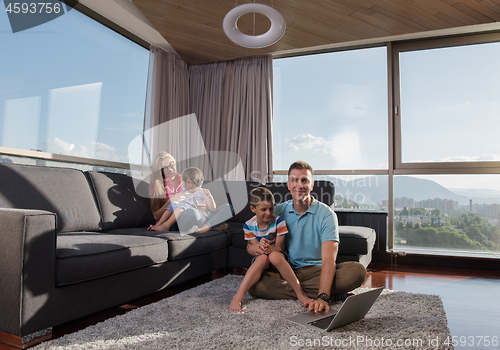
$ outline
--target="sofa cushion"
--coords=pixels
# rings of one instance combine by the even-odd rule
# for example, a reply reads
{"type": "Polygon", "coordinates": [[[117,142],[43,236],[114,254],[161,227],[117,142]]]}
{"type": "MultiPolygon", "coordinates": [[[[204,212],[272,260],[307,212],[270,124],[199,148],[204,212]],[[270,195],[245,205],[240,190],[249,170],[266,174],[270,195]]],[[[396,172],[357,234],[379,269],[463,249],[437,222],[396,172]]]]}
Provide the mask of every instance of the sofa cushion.
{"type": "Polygon", "coordinates": [[[10,164],[0,164],[0,207],[7,208],[32,209],[44,210],[55,213],[57,217],[57,232],[85,231],[100,231],[100,216],[90,188],[83,172],[73,169],[10,164]]]}
{"type": "Polygon", "coordinates": [[[227,246],[227,234],[223,231],[211,231],[204,233],[181,234],[178,232],[165,232],[145,231],[147,229],[135,228],[133,229],[120,229],[109,231],[108,234],[121,235],[131,235],[143,237],[149,237],[161,239],[167,242],[168,246],[168,261],[192,257],[212,252],[221,249],[225,249],[227,246]]]}
{"type": "Polygon", "coordinates": [[[230,234],[230,245],[235,247],[238,248],[246,249],[248,241],[244,239],[244,234],[242,226],[238,229],[233,230],[230,234]]]}
{"type": "Polygon", "coordinates": [[[119,228],[138,227],[145,227],[155,223],[155,221],[150,210],[149,202],[149,198],[145,198],[138,195],[134,186],[133,179],[129,176],[122,174],[90,171],[87,173],[96,195],[96,200],[102,216],[102,228],[106,231],[119,228]]]}
{"type": "Polygon", "coordinates": [[[99,233],[68,233],[58,235],[57,242],[57,261],[56,284],[60,286],[91,280],[131,270],[149,266],[167,261],[168,255],[168,246],[163,239],[152,237],[125,235],[114,235],[99,233]]]}
{"type": "Polygon", "coordinates": [[[354,254],[352,255],[368,254],[373,248],[375,242],[376,236],[375,230],[366,227],[354,226],[339,226],[340,245],[339,246],[339,255],[347,255],[354,254]]]}

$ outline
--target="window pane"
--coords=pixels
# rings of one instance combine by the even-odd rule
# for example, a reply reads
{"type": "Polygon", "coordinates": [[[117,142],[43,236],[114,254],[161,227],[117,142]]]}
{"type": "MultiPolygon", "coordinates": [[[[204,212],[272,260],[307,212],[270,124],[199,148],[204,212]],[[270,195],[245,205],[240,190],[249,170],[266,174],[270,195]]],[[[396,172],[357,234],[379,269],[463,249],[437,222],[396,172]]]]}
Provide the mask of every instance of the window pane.
{"type": "Polygon", "coordinates": [[[373,169],[388,169],[388,131],[386,47],[374,48],[288,58],[274,60],[273,166],[275,170],[287,170],[290,164],[299,159],[307,161],[316,170],[373,169]]]}
{"type": "Polygon", "coordinates": [[[394,245],[397,250],[416,251],[421,250],[425,253],[454,254],[494,257],[500,255],[500,231],[499,227],[500,207],[500,175],[460,175],[394,176],[394,245]]]}
{"type": "Polygon", "coordinates": [[[12,34],[6,12],[0,10],[0,28],[2,40],[0,55],[0,142],[1,146],[113,161],[128,162],[128,144],[142,132],[149,59],[149,51],[77,11],[73,10],[56,19],[34,28],[12,34]]]}
{"type": "Polygon", "coordinates": [[[402,149],[402,162],[457,162],[480,161],[500,161],[500,141],[497,134],[500,129],[500,102],[498,98],[500,94],[500,43],[484,44],[406,52],[400,53],[400,74],[402,149]]]}

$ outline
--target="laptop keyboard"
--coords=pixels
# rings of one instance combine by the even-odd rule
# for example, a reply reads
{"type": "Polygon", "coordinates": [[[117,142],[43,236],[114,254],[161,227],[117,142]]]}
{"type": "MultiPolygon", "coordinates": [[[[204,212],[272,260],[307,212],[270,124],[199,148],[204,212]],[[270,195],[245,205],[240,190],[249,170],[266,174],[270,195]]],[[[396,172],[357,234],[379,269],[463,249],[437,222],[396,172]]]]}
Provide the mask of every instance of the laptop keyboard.
{"type": "Polygon", "coordinates": [[[328,316],[314,321],[307,323],[321,329],[327,329],[333,319],[336,315],[337,314],[335,314],[328,316]]]}

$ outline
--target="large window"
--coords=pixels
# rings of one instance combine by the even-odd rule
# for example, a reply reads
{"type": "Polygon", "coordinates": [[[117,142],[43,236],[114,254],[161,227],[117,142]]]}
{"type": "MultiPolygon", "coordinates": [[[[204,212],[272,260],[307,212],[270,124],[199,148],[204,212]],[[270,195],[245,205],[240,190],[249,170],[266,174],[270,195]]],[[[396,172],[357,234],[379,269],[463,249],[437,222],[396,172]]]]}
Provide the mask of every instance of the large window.
{"type": "Polygon", "coordinates": [[[495,190],[500,182],[500,175],[485,174],[478,175],[403,175],[394,177],[394,249],[412,252],[427,253],[431,252],[444,255],[464,255],[486,257],[500,257],[500,190],[495,190]]]}
{"type": "Polygon", "coordinates": [[[315,170],[315,178],[333,181],[336,189],[335,207],[369,210],[383,210],[389,213],[388,247],[412,253],[500,258],[500,143],[497,136],[500,125],[500,33],[441,39],[412,41],[389,44],[390,56],[386,55],[387,47],[344,51],[275,60],[275,98],[273,144],[275,177],[285,179],[289,164],[299,159],[309,162],[315,170]]]}
{"type": "MultiPolygon", "coordinates": [[[[148,71],[149,51],[77,11],[73,10],[60,17],[44,24],[21,32],[11,33],[6,11],[0,11],[0,35],[2,48],[0,54],[0,146],[12,149],[29,150],[87,158],[92,165],[92,160],[99,160],[128,163],[128,145],[143,129],[145,98],[148,71]]],[[[16,162],[19,158],[9,157],[16,162]]]]}
{"type": "Polygon", "coordinates": [[[500,145],[497,134],[500,129],[500,104],[498,98],[500,91],[500,36],[495,34],[445,39],[394,45],[394,120],[396,140],[395,151],[393,210],[394,219],[393,236],[395,249],[413,252],[490,257],[500,257],[500,145]]]}
{"type": "Polygon", "coordinates": [[[373,48],[280,59],[274,60],[274,110],[273,133],[273,165],[275,170],[285,170],[293,162],[300,159],[308,161],[315,170],[345,170],[388,169],[387,86],[387,71],[386,47],[373,48]]]}
{"type": "Polygon", "coordinates": [[[500,42],[409,51],[401,51],[399,57],[399,67],[402,155],[402,163],[421,162],[455,162],[500,161],[500,141],[497,134],[500,129],[500,42]]]}

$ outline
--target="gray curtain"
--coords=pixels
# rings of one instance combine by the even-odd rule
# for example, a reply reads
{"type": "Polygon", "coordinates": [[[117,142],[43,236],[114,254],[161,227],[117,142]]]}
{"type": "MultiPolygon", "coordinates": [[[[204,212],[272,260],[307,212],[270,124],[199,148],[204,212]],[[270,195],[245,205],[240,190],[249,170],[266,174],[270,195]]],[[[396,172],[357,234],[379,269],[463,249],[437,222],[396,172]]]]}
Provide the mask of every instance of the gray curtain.
{"type": "MultiPolygon", "coordinates": [[[[246,180],[266,182],[270,181],[272,174],[272,66],[272,56],[257,56],[235,60],[209,64],[189,66],[190,92],[190,111],[196,114],[207,150],[237,152],[239,155],[246,180]]],[[[232,161],[225,159],[227,168],[227,163],[232,161]]]]}
{"type": "Polygon", "coordinates": [[[223,62],[188,67],[182,59],[159,48],[152,46],[151,50],[144,130],[142,165],[149,166],[157,153],[161,151],[170,152],[180,165],[179,170],[187,166],[197,166],[204,172],[206,180],[224,177],[229,180],[250,180],[268,182],[272,174],[272,56],[258,56],[223,62]]]}
{"type": "Polygon", "coordinates": [[[169,152],[177,159],[184,159],[188,157],[185,143],[190,142],[185,137],[181,138],[184,129],[190,130],[190,120],[177,120],[178,118],[189,114],[189,71],[186,63],[179,57],[155,46],[151,46],[145,116],[144,131],[144,148],[143,165],[148,166],[158,152],[163,151],[169,152]]]}

